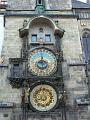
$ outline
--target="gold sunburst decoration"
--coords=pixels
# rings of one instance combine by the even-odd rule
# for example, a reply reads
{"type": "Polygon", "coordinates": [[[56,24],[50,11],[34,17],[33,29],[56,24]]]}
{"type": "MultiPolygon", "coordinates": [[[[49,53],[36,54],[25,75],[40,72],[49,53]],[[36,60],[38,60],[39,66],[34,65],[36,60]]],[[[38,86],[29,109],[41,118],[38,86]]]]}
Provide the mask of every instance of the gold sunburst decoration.
{"type": "Polygon", "coordinates": [[[43,111],[47,111],[51,109],[56,105],[57,101],[57,94],[55,90],[52,86],[48,85],[46,85],[42,84],[44,85],[39,85],[33,88],[33,90],[31,92],[30,97],[30,101],[32,105],[36,110],[43,111]]]}

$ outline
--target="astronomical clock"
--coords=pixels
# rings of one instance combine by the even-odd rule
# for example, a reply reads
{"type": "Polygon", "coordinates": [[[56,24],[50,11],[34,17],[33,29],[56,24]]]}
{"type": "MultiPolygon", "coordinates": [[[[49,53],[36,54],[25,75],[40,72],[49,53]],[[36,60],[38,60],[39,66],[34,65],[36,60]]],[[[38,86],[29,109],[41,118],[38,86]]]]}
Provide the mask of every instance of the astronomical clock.
{"type": "MultiPolygon", "coordinates": [[[[30,86],[29,103],[30,109],[31,109],[35,111],[45,112],[52,111],[57,108],[58,105],[62,95],[61,90],[62,92],[62,85],[59,84],[62,84],[60,78],[57,78],[60,76],[57,76],[58,68],[58,67],[62,67],[60,66],[62,65],[58,66],[58,62],[59,57],[57,57],[56,52],[52,50],[43,46],[39,46],[29,50],[28,53],[28,65],[27,65],[29,77],[31,79],[29,80],[30,86]]],[[[61,63],[61,62],[59,63],[60,65],[61,63]]]]}
{"type": "Polygon", "coordinates": [[[57,69],[57,60],[55,54],[50,50],[43,47],[39,47],[41,48],[36,48],[31,51],[30,52],[28,59],[28,67],[32,74],[38,76],[49,76],[53,74],[54,74],[57,69]]]}
{"type": "Polygon", "coordinates": [[[60,111],[59,107],[60,108],[62,107],[64,86],[63,82],[62,71],[62,56],[61,43],[61,38],[63,37],[64,31],[58,28],[52,20],[48,18],[43,16],[39,16],[32,19],[30,23],[30,20],[28,23],[25,19],[24,23],[23,28],[20,29],[19,32],[22,42],[21,56],[22,57],[13,59],[15,58],[10,59],[11,69],[15,71],[12,71],[13,75],[13,79],[11,76],[10,81],[13,86],[21,87],[23,90],[21,91],[24,91],[22,97],[22,104],[25,108],[25,105],[28,106],[28,110],[33,111],[45,112],[52,111],[60,111]]]}
{"type": "Polygon", "coordinates": [[[56,88],[57,87],[53,85],[55,84],[50,81],[51,80],[47,80],[50,76],[54,75],[57,70],[57,59],[55,54],[54,51],[51,50],[45,47],[37,47],[29,51],[28,60],[28,69],[31,74],[33,77],[37,77],[37,80],[32,84],[30,92],[29,101],[31,109],[36,110],[34,111],[38,111],[45,112],[50,111],[56,107],[58,103],[58,96],[59,98],[58,93],[56,88]]]}

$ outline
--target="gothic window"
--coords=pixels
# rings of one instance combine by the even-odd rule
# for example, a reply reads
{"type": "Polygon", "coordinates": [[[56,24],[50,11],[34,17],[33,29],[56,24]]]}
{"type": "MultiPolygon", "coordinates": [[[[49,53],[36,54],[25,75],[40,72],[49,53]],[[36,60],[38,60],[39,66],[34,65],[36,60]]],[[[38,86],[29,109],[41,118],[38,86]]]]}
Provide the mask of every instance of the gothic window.
{"type": "Polygon", "coordinates": [[[37,35],[36,34],[32,34],[31,42],[32,41],[33,42],[37,42],[37,35]]]}
{"type": "Polygon", "coordinates": [[[13,76],[15,77],[19,77],[20,69],[20,65],[18,64],[13,64],[13,76]]]}
{"type": "Polygon", "coordinates": [[[45,42],[51,42],[51,35],[50,34],[46,34],[45,37],[45,42]]]}
{"type": "Polygon", "coordinates": [[[88,32],[84,32],[83,36],[82,37],[82,45],[85,56],[85,61],[88,61],[90,57],[90,33],[88,32]]]}

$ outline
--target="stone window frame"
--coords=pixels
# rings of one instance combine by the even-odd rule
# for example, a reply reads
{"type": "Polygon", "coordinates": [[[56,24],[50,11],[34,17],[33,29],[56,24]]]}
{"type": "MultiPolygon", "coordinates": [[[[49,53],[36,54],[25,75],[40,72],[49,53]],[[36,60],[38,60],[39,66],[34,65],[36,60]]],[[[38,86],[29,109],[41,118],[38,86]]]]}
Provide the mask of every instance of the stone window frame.
{"type": "Polygon", "coordinates": [[[31,37],[31,42],[33,43],[37,42],[37,39],[37,34],[32,34],[31,37]],[[36,39],[35,41],[33,41],[33,37],[35,37],[36,39]]]}
{"type": "Polygon", "coordinates": [[[45,34],[45,40],[46,44],[48,42],[52,42],[51,38],[51,34],[45,34]],[[46,37],[49,37],[49,41],[46,40],[47,38],[46,37]]]}

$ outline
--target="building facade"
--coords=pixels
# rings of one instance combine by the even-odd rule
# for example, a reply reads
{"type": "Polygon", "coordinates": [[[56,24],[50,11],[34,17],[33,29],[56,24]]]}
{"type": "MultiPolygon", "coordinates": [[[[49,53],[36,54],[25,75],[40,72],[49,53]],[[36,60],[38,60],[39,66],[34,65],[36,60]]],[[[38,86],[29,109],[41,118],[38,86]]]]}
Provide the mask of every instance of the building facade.
{"type": "Polygon", "coordinates": [[[86,3],[74,0],[9,0],[7,1],[2,1],[0,5],[0,14],[4,14],[4,38],[1,56],[0,75],[0,120],[61,120],[90,120],[90,93],[89,70],[88,63],[90,56],[90,5],[88,0],[86,3]]]}

